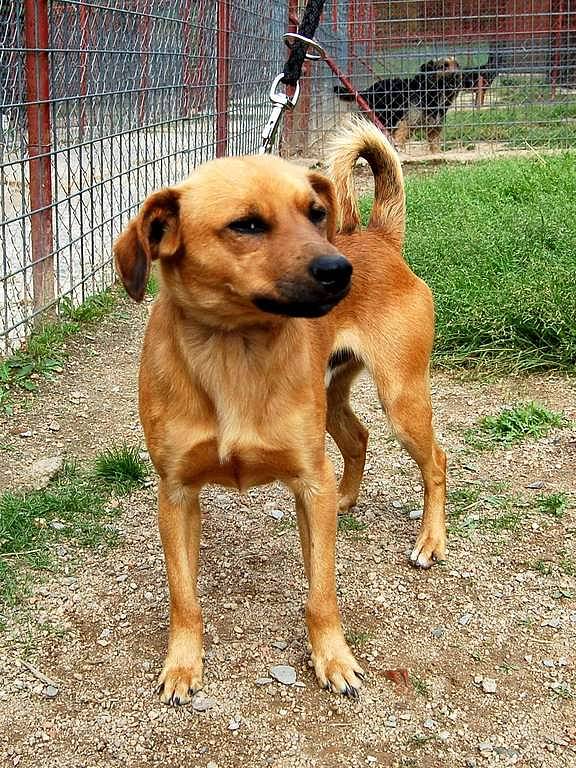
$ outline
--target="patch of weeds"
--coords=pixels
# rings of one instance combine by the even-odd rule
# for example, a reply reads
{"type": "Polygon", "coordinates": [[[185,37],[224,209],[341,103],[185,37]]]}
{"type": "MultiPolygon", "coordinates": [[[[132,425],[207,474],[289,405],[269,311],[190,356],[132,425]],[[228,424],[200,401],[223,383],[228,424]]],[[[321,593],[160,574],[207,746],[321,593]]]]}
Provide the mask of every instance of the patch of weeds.
{"type": "Polygon", "coordinates": [[[80,323],[86,323],[97,322],[110,313],[115,306],[117,302],[118,295],[114,289],[110,289],[90,296],[81,304],[75,306],[72,302],[69,297],[64,297],[60,302],[60,314],[64,319],[74,321],[80,323]]]}
{"type": "Polygon", "coordinates": [[[552,692],[559,698],[566,700],[576,700],[576,694],[567,682],[563,682],[554,685],[551,688],[552,692]]]}
{"type": "Polygon", "coordinates": [[[48,323],[33,331],[20,350],[0,362],[0,409],[10,415],[13,411],[12,398],[13,393],[19,390],[25,392],[36,392],[38,387],[37,381],[41,378],[51,379],[56,373],[61,373],[66,356],[66,341],[73,335],[79,332],[83,324],[98,321],[113,308],[117,298],[115,290],[111,289],[88,299],[83,304],[75,307],[69,299],[62,299],[60,303],[61,319],[53,323],[48,323]]]}
{"type": "Polygon", "coordinates": [[[99,481],[92,472],[71,463],[65,465],[61,473],[44,490],[6,491],[0,495],[0,601],[14,604],[22,594],[24,565],[39,569],[52,569],[56,562],[54,554],[59,542],[66,541],[83,547],[110,546],[118,541],[118,533],[111,523],[118,512],[109,504],[110,488],[104,483],[99,481]]]}
{"type": "Polygon", "coordinates": [[[366,524],[351,514],[338,515],[338,530],[347,533],[356,533],[365,530],[366,524]]]}
{"type": "Polygon", "coordinates": [[[428,735],[421,733],[414,733],[410,738],[410,743],[417,747],[420,747],[435,739],[435,735],[428,735]]]}
{"type": "Polygon", "coordinates": [[[539,512],[558,518],[562,518],[569,504],[569,496],[565,493],[561,492],[540,496],[537,500],[537,508],[539,512]]]}
{"type": "Polygon", "coordinates": [[[428,683],[423,679],[414,673],[410,673],[409,678],[411,684],[414,690],[417,694],[427,698],[429,698],[431,694],[430,687],[428,683]]]}
{"type": "Polygon", "coordinates": [[[121,445],[110,448],[98,455],[94,462],[94,470],[96,477],[111,489],[121,493],[125,493],[141,485],[147,474],[147,465],[140,457],[140,452],[137,447],[121,445]]]}
{"type": "Polygon", "coordinates": [[[151,297],[155,298],[158,294],[160,289],[160,284],[157,275],[151,271],[146,288],[146,294],[151,297]]]}
{"type": "Polygon", "coordinates": [[[447,496],[448,504],[448,513],[450,519],[459,520],[463,517],[466,512],[477,507],[480,499],[481,489],[477,486],[467,486],[450,491],[447,496]]]}
{"type": "Polygon", "coordinates": [[[370,634],[365,631],[356,631],[350,630],[346,635],[346,639],[349,645],[356,647],[360,647],[366,644],[370,638],[370,634]]]}
{"type": "Polygon", "coordinates": [[[565,427],[570,422],[561,414],[555,413],[534,402],[530,402],[506,407],[498,414],[494,416],[487,416],[480,420],[477,426],[465,432],[465,441],[476,448],[489,449],[499,446],[507,446],[517,444],[528,438],[536,439],[547,435],[552,427],[565,427]]]}
{"type": "Polygon", "coordinates": [[[533,564],[526,564],[530,569],[535,571],[543,575],[547,576],[552,574],[552,566],[550,562],[541,559],[537,559],[533,564]]]}
{"type": "Polygon", "coordinates": [[[564,556],[559,562],[558,565],[560,570],[563,575],[572,576],[576,576],[576,561],[572,558],[568,556],[564,556]]]}

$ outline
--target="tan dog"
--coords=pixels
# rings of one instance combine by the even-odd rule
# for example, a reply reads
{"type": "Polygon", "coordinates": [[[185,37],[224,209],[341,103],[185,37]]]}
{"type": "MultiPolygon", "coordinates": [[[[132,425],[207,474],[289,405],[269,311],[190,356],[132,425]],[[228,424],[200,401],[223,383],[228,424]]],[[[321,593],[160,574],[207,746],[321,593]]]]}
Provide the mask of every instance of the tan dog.
{"type": "Polygon", "coordinates": [[[334,182],[270,155],[215,160],[200,167],[185,182],[151,195],[115,243],[116,266],[128,292],[136,300],[143,299],[151,261],[158,259],[162,289],[153,309],[145,338],[140,371],[140,412],[149,451],[159,475],[159,523],[170,589],[171,615],[168,654],[158,682],[164,703],[185,703],[202,684],[202,618],[196,590],[201,516],[198,498],[202,486],[213,483],[241,489],[281,479],[293,492],[309,590],[306,616],[314,666],[320,685],[354,697],[363,675],[343,636],[335,590],[335,543],[338,510],[349,509],[357,500],[365,459],[367,431],[350,410],[348,398],[353,379],[365,365],[375,379],[382,405],[399,438],[421,468],[425,489],[424,516],[411,560],[425,568],[445,555],[445,456],[433,437],[427,370],[433,337],[433,305],[429,290],[410,270],[401,256],[404,227],[404,196],[401,169],[395,155],[379,131],[365,121],[354,121],[341,133],[334,163],[334,182]],[[353,192],[352,169],[360,154],[368,160],[375,174],[375,202],[367,232],[360,232],[358,211],[353,192]],[[325,446],[326,427],[344,456],[345,470],[338,490],[325,446]],[[341,234],[337,233],[337,196],[342,210],[341,234]]]}

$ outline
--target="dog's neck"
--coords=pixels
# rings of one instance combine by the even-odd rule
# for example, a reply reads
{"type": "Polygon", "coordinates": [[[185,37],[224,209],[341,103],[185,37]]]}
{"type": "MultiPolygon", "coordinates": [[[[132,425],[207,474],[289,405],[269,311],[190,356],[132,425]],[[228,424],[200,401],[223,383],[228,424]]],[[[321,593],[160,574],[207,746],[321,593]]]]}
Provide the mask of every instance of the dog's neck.
{"type": "Polygon", "coordinates": [[[188,319],[180,327],[177,337],[180,353],[193,385],[199,387],[212,403],[216,422],[218,450],[222,462],[244,446],[259,447],[270,424],[278,423],[282,413],[294,407],[296,392],[301,398],[302,382],[310,365],[310,354],[303,336],[302,320],[288,319],[268,325],[244,327],[234,330],[219,330],[188,319]]]}

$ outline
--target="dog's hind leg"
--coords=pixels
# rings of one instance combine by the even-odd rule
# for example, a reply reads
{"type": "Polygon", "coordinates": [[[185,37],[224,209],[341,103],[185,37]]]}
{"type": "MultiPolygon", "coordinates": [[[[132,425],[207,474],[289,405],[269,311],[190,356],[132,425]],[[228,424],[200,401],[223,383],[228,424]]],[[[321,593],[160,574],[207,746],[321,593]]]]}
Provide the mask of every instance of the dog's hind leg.
{"type": "Polygon", "coordinates": [[[159,483],[159,526],[165,559],[170,595],[170,631],[167,657],[158,681],[162,701],[167,704],[183,704],[189,701],[194,693],[202,687],[203,652],[202,647],[203,626],[201,612],[196,590],[201,520],[201,513],[197,493],[183,487],[178,493],[178,498],[168,493],[163,480],[159,483]]]}
{"type": "Polygon", "coordinates": [[[344,459],[344,471],[338,487],[339,497],[338,506],[339,512],[346,512],[356,503],[364,470],[368,437],[368,431],[352,411],[349,402],[350,389],[355,378],[364,366],[362,362],[352,360],[334,369],[327,392],[327,430],[335,441],[344,459]]]}
{"type": "Polygon", "coordinates": [[[389,344],[366,347],[365,361],[377,387],[380,401],[398,440],[416,462],[421,472],[424,489],[424,508],[420,530],[410,558],[415,565],[426,568],[445,557],[446,543],[445,517],[446,475],[446,456],[436,441],[433,429],[428,369],[432,335],[431,300],[423,304],[417,301],[416,294],[412,294],[412,303],[396,307],[396,311],[385,319],[382,334],[375,334],[376,338],[389,339],[389,344]],[[419,336],[413,333],[415,326],[420,328],[419,336]]]}
{"type": "Polygon", "coordinates": [[[446,469],[446,459],[444,451],[437,445],[432,426],[432,413],[427,375],[421,374],[418,380],[407,380],[398,375],[391,377],[376,370],[374,376],[382,406],[391,424],[397,438],[418,465],[422,476],[424,491],[424,508],[420,530],[410,558],[415,565],[425,568],[445,558],[446,542],[445,519],[446,469]]]}

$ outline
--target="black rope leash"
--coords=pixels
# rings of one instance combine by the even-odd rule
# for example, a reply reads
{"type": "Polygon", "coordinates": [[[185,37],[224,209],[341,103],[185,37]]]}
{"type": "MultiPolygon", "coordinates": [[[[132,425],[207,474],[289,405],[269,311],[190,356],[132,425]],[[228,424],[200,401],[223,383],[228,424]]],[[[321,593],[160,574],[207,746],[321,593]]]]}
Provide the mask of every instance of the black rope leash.
{"type": "MultiPolygon", "coordinates": [[[[308,45],[304,41],[295,40],[291,48],[291,52],[285,65],[283,75],[281,82],[286,85],[295,87],[300,79],[303,65],[307,54],[308,45]]],[[[303,15],[302,20],[298,28],[298,36],[309,40],[313,39],[319,24],[325,2],[325,0],[309,0],[303,15]]]]}
{"type": "Polygon", "coordinates": [[[286,62],[284,70],[274,79],[269,96],[270,100],[274,105],[267,123],[262,132],[262,142],[259,150],[260,154],[271,153],[281,119],[286,109],[293,110],[297,103],[300,92],[299,82],[305,58],[316,60],[324,57],[324,49],[313,38],[319,23],[325,0],[309,0],[297,33],[287,33],[282,37],[290,49],[290,54],[286,62]],[[278,90],[281,84],[294,88],[294,93],[290,95],[278,90]],[[308,50],[311,46],[317,53],[311,54],[308,50]]]}

